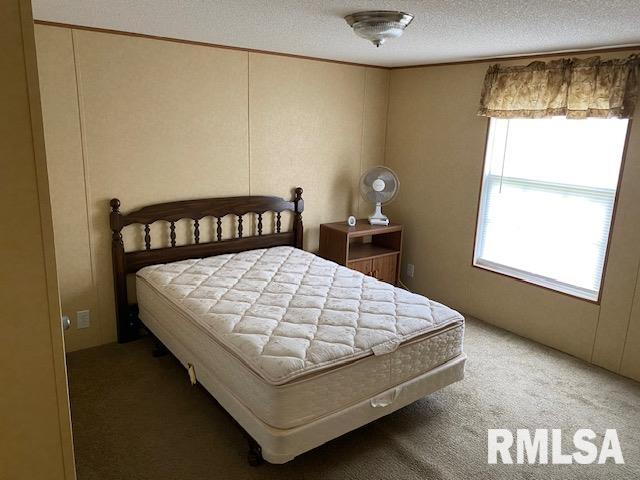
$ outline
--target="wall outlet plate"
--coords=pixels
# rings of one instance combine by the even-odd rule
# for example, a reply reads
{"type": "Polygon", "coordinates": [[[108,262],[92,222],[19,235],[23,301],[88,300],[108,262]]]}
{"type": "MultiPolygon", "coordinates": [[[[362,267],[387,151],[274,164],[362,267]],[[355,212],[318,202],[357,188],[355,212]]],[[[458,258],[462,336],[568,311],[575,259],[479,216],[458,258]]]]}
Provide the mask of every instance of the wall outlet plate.
{"type": "Polygon", "coordinates": [[[406,267],[406,273],[409,278],[413,278],[415,269],[414,264],[410,264],[409,262],[406,267]]]}
{"type": "Polygon", "coordinates": [[[78,330],[79,329],[85,328],[89,328],[90,326],[90,311],[88,310],[85,310],[81,311],[77,311],[76,322],[78,330]]]}

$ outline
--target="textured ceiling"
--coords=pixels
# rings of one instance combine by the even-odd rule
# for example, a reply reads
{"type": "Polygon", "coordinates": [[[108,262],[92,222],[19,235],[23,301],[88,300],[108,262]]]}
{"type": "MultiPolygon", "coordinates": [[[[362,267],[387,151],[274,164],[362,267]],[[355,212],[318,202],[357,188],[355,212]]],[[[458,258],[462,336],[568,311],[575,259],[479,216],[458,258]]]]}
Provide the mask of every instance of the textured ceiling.
{"type": "Polygon", "coordinates": [[[384,66],[396,66],[464,60],[500,56],[640,44],[640,0],[456,0],[444,1],[424,0],[402,1],[271,0],[267,1],[242,0],[32,0],[35,19],[104,28],[240,47],[384,66]],[[366,9],[385,9],[402,10],[415,15],[415,19],[400,39],[390,41],[379,49],[354,34],[343,19],[346,14],[366,9]]]}

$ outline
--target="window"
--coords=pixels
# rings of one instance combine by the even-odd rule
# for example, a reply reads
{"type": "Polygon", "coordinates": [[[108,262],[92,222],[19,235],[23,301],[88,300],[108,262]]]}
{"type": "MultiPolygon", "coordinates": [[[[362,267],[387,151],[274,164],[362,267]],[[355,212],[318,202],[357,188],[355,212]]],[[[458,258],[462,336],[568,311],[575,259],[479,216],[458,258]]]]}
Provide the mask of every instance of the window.
{"type": "Polygon", "coordinates": [[[546,119],[491,119],[488,138],[479,210],[474,258],[474,265],[587,299],[598,300],[628,122],[624,119],[605,119],[593,118],[578,120],[555,117],[546,119]]]}

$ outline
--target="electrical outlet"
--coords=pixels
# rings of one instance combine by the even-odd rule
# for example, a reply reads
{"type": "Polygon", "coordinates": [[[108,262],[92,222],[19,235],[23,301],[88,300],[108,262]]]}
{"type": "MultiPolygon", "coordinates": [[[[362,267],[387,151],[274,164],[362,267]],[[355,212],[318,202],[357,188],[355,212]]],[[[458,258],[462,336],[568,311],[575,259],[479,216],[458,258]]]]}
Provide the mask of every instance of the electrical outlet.
{"type": "Polygon", "coordinates": [[[88,310],[84,310],[82,311],[77,311],[77,321],[76,319],[78,329],[89,328],[90,326],[90,311],[88,310]]]}
{"type": "Polygon", "coordinates": [[[407,264],[406,269],[406,273],[409,278],[413,278],[414,276],[414,264],[407,264]]]}

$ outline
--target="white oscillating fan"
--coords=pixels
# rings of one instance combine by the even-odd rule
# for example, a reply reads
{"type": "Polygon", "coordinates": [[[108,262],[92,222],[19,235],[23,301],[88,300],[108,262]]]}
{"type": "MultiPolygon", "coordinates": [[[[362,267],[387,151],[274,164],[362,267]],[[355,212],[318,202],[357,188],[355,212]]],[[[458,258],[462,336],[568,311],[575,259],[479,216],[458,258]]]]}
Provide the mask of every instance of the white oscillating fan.
{"type": "Polygon", "coordinates": [[[381,209],[382,205],[390,202],[396,197],[399,187],[399,181],[397,175],[390,168],[383,166],[376,166],[368,169],[361,175],[360,182],[360,191],[364,199],[375,204],[375,211],[369,218],[370,225],[389,225],[389,218],[383,214],[381,209]]]}

